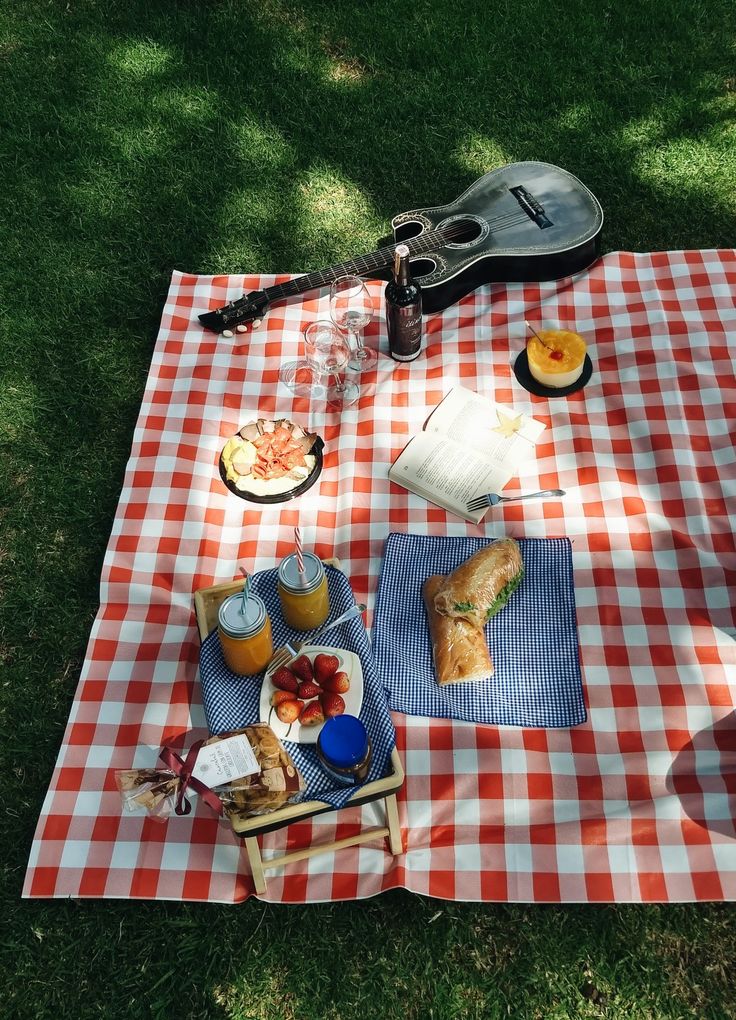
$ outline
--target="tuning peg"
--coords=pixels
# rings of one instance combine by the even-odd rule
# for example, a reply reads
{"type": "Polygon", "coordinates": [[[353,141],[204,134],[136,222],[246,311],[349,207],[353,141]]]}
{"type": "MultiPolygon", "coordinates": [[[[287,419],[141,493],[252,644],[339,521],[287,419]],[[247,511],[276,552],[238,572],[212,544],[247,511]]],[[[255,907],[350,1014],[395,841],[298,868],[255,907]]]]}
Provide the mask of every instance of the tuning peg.
{"type": "Polygon", "coordinates": [[[243,333],[247,332],[247,327],[246,325],[241,323],[236,326],[236,331],[239,333],[243,333]]]}
{"type": "Polygon", "coordinates": [[[252,324],[253,329],[257,329],[261,325],[262,321],[261,319],[255,319],[252,324]]]}

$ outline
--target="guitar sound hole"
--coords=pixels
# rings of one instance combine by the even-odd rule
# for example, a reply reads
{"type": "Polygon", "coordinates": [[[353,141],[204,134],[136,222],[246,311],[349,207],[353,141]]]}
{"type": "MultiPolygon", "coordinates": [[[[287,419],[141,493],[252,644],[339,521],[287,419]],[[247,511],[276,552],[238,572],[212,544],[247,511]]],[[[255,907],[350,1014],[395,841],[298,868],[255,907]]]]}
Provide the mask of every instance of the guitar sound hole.
{"type": "Polygon", "coordinates": [[[410,221],[396,227],[394,231],[394,238],[396,243],[405,242],[418,236],[426,228],[421,222],[415,221],[410,221]]]}
{"type": "Polygon", "coordinates": [[[447,218],[438,225],[438,229],[443,235],[446,247],[452,249],[460,249],[472,247],[485,239],[489,232],[489,227],[487,222],[479,216],[457,214],[447,218]]]}
{"type": "Polygon", "coordinates": [[[479,222],[472,220],[467,220],[461,224],[462,230],[461,236],[457,239],[459,243],[468,243],[477,240],[480,236],[483,230],[482,226],[479,222]]]}
{"type": "Polygon", "coordinates": [[[436,264],[433,259],[425,258],[410,259],[412,275],[415,279],[420,279],[431,274],[436,269],[436,264]]]}

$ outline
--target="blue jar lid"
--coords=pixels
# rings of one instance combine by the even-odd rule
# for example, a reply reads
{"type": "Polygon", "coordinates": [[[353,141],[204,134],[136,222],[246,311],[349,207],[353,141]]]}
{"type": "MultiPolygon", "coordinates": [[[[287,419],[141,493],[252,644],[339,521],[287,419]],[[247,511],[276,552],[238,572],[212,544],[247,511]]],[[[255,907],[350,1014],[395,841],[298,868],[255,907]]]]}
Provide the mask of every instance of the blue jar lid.
{"type": "Polygon", "coordinates": [[[361,762],[365,757],[368,747],[368,736],[364,725],[357,717],[342,714],[329,719],[321,729],[318,739],[320,748],[325,758],[337,768],[350,768],[361,762]]]}

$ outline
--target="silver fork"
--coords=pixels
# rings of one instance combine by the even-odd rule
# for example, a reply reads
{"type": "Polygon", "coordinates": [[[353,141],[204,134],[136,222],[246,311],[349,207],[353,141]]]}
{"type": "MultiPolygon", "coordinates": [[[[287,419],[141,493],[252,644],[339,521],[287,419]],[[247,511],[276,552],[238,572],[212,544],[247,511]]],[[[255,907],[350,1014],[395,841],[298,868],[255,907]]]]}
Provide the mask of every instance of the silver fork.
{"type": "Polygon", "coordinates": [[[362,614],[368,606],[358,603],[333,621],[311,632],[311,637],[300,642],[285,642],[284,646],[276,650],[267,667],[267,672],[286,665],[295,658],[305,646],[315,643],[315,639],[319,637],[341,624],[362,614]]]}
{"type": "Polygon", "coordinates": [[[484,508],[494,506],[502,502],[541,498],[557,498],[565,495],[565,490],[555,489],[553,490],[543,490],[538,492],[513,496],[503,496],[496,493],[490,493],[479,496],[472,499],[467,503],[467,508],[469,512],[475,512],[484,508]]]}

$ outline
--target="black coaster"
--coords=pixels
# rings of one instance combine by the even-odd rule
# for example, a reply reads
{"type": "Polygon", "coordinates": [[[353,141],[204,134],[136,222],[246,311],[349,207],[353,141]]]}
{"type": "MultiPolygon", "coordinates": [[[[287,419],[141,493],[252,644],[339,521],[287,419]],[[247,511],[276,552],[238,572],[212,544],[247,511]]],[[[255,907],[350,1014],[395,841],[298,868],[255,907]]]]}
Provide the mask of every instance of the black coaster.
{"type": "Polygon", "coordinates": [[[593,369],[592,362],[588,354],[586,353],[581,376],[577,381],[569,386],[561,388],[547,387],[539,383],[531,374],[528,363],[527,353],[525,349],[518,356],[514,364],[514,371],[517,381],[528,391],[535,395],[543,397],[563,397],[576,392],[584,387],[591,378],[593,369]]]}

